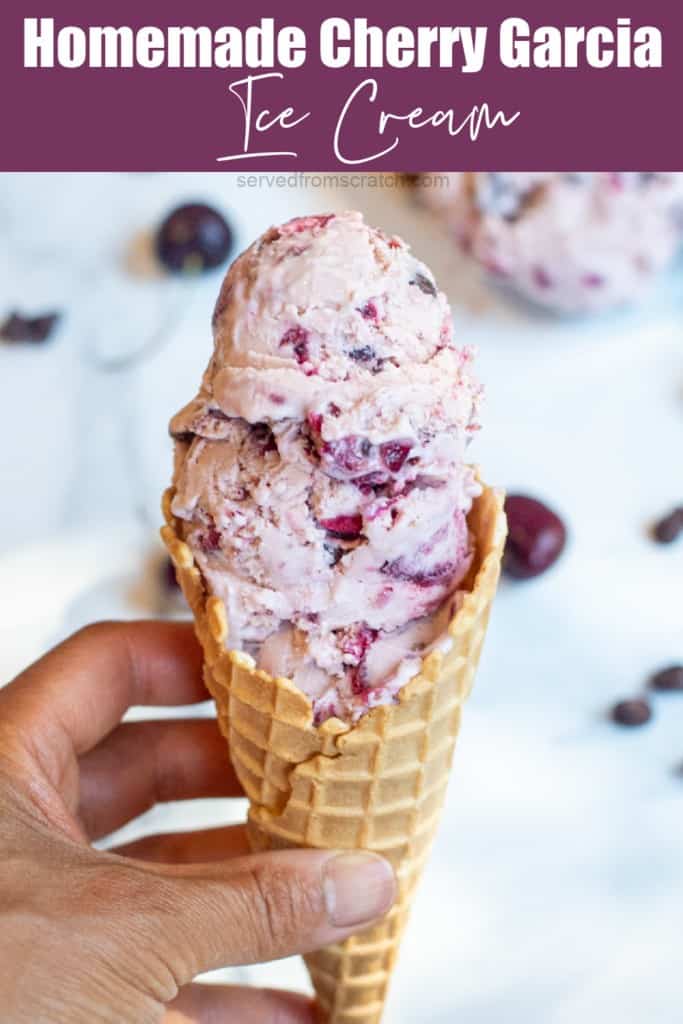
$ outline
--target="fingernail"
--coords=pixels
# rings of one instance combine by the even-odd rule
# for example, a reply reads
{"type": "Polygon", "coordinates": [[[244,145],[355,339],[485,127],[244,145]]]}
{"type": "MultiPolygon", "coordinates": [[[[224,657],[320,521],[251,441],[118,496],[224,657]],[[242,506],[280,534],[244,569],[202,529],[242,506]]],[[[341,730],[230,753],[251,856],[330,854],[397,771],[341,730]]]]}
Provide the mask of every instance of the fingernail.
{"type": "Polygon", "coordinates": [[[325,863],[323,870],[323,890],[328,918],[334,927],[345,928],[370,922],[387,912],[396,897],[396,881],[392,867],[385,859],[376,854],[365,852],[349,852],[334,856],[325,863]]]}

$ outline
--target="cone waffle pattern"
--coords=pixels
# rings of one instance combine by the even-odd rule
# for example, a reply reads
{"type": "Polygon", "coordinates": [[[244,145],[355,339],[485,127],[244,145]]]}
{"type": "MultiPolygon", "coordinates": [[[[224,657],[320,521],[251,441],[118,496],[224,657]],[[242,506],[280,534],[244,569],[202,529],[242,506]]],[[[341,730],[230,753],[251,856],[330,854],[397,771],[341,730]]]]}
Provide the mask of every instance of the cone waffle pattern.
{"type": "Polygon", "coordinates": [[[465,586],[466,594],[448,629],[452,644],[447,652],[434,651],[424,659],[420,673],[401,689],[398,704],[373,709],[352,726],[333,718],[315,728],[309,699],[286,678],[274,678],[255,668],[253,660],[243,653],[227,650],[228,625],[222,601],[205,593],[202,577],[170,511],[171,490],[164,497],[165,526],[162,535],[195,618],[196,631],[205,653],[205,680],[216,702],[220,726],[230,745],[231,758],[250,801],[249,830],[254,850],[300,847],[370,849],[392,861],[399,881],[399,898],[390,913],[376,926],[339,944],[305,958],[321,1008],[320,1024],[379,1024],[392,971],[413,895],[438,825],[464,700],[470,692],[498,580],[505,529],[502,494],[487,488],[474,504],[467,521],[475,539],[476,555],[465,586]]]}

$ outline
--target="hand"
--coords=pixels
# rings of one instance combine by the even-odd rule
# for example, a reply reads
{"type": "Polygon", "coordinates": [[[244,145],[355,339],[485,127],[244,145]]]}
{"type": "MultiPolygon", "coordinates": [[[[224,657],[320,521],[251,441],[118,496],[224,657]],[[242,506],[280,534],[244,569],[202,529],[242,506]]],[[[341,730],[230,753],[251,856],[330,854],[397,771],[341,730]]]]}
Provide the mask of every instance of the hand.
{"type": "Polygon", "coordinates": [[[226,965],[245,964],[305,952],[345,938],[388,910],[395,896],[394,876],[387,862],[373,855],[297,850],[251,856],[243,826],[151,837],[117,850],[97,851],[89,844],[160,801],[236,795],[241,792],[214,720],[119,722],[130,705],[183,705],[208,699],[201,680],[201,654],[189,625],[138,623],[89,626],[44,657],[0,692],[0,1000],[3,1024],[158,1024],[229,1022],[236,1024],[309,1024],[313,1021],[311,1000],[288,993],[189,984],[198,973],[226,965]]]}

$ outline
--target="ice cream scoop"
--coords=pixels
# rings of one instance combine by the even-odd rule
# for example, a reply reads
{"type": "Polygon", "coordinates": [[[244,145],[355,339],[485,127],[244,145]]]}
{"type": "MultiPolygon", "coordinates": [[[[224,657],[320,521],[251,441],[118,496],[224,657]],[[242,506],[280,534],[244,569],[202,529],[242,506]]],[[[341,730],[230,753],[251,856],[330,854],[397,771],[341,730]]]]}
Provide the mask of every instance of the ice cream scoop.
{"type": "Polygon", "coordinates": [[[357,212],[298,218],[268,231],[235,261],[224,280],[213,318],[214,351],[197,396],[170,423],[176,449],[172,511],[210,592],[224,603],[229,624],[229,647],[247,652],[272,676],[286,675],[311,698],[317,724],[331,716],[353,721],[373,706],[391,702],[435,644],[447,643],[445,629],[457,607],[459,586],[473,559],[466,515],[481,489],[465,459],[468,442],[476,430],[480,388],[471,372],[471,351],[455,347],[448,304],[429,271],[401,240],[368,227],[357,212]]]}
{"type": "Polygon", "coordinates": [[[459,242],[499,283],[542,306],[564,314],[592,312],[631,303],[644,292],[659,272],[671,263],[683,241],[683,174],[647,172],[571,173],[514,173],[451,174],[447,188],[420,189],[420,195],[447,223],[459,242]]]}

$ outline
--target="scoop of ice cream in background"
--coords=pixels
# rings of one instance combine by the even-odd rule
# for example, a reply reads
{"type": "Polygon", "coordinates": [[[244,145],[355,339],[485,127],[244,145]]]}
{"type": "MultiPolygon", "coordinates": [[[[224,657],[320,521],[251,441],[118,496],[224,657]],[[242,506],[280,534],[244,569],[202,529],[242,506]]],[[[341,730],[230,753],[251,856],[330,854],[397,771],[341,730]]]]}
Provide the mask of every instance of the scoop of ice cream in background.
{"type": "Polygon", "coordinates": [[[353,720],[374,705],[393,700],[397,691],[418,669],[425,652],[444,639],[472,554],[466,516],[480,488],[465,459],[468,442],[476,430],[480,388],[470,372],[471,352],[454,347],[449,306],[427,269],[401,240],[368,227],[358,213],[298,218],[267,232],[234,262],[223,283],[213,319],[214,350],[197,397],[171,420],[175,457],[173,510],[209,589],[225,603],[230,628],[229,647],[248,651],[271,675],[287,675],[312,698],[316,722],[332,716],[353,720]]]}
{"type": "Polygon", "coordinates": [[[476,259],[497,282],[536,303],[560,313],[588,313],[631,303],[644,293],[658,273],[671,264],[683,242],[683,173],[626,172],[584,173],[462,173],[450,175],[447,188],[422,188],[419,194],[449,226],[462,248],[476,259]]]}

